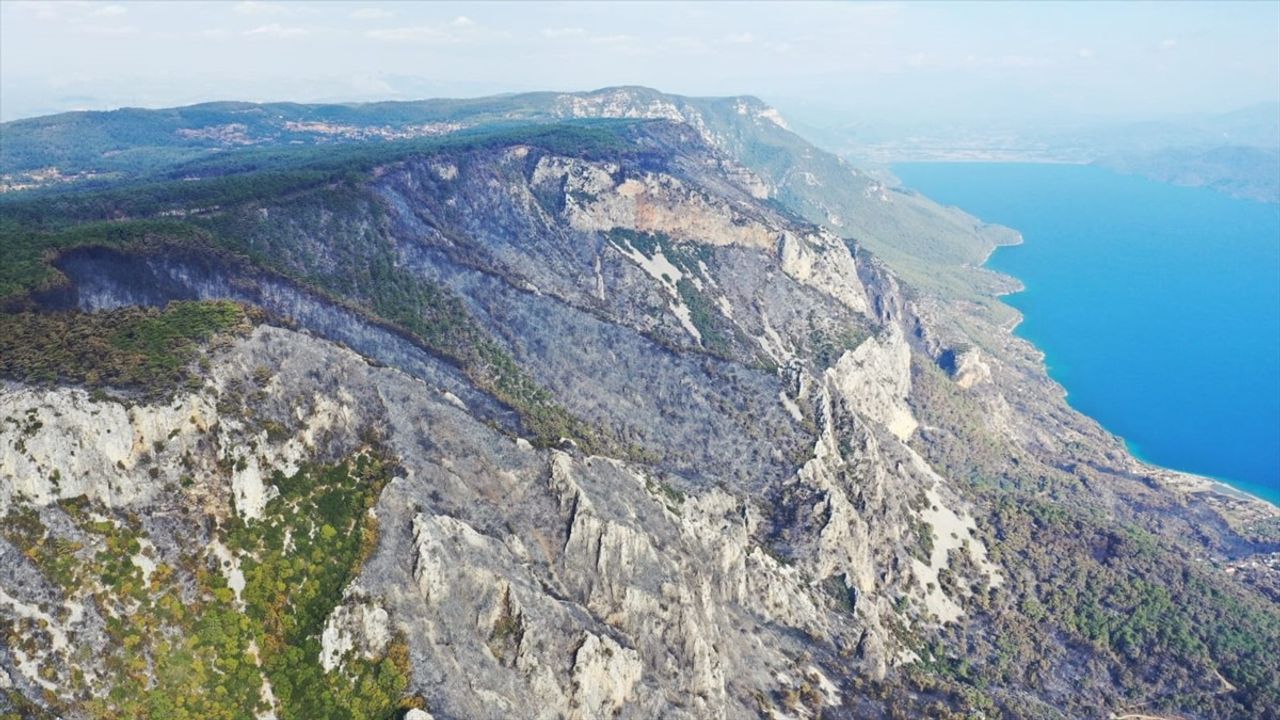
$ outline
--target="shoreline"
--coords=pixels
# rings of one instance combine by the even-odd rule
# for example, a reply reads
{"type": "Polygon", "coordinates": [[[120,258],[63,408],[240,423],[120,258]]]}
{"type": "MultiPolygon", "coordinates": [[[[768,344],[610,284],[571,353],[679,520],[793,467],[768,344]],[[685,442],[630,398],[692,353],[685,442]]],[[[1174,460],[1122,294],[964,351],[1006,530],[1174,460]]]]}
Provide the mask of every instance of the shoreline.
{"type": "Polygon", "coordinates": [[[866,162],[870,161],[874,165],[889,167],[899,164],[924,163],[969,164],[1037,164],[1060,165],[1089,165],[1097,163],[1097,159],[1082,159],[1078,157],[1065,157],[1061,155],[1040,157],[1018,150],[1005,151],[986,149],[965,150],[961,149],[926,152],[915,154],[898,152],[887,148],[877,157],[848,154],[851,159],[866,162]],[[970,151],[973,155],[963,155],[970,151]]]}
{"type": "Polygon", "coordinates": [[[1163,466],[1148,460],[1123,437],[1118,436],[1124,444],[1126,452],[1142,466],[1161,475],[1160,479],[1185,491],[1192,492],[1212,492],[1238,500],[1254,501],[1264,503],[1280,511],[1280,497],[1274,500],[1262,494],[1233,485],[1229,480],[1163,466]]]}
{"type": "MultiPolygon", "coordinates": [[[[1050,373],[1047,352],[1029,338],[1017,334],[1016,330],[1021,325],[1024,318],[1022,311],[1015,307],[1009,306],[1015,314],[1015,319],[1007,329],[1010,334],[1030,344],[1040,355],[1040,366],[1046,377],[1063,389],[1063,401],[1076,412],[1096,423],[1109,434],[1119,439],[1130,459],[1140,468],[1146,470],[1143,474],[1159,481],[1166,487],[1189,493],[1212,493],[1232,500],[1263,504],[1280,517],[1280,489],[1274,499],[1234,485],[1227,480],[1165,466],[1143,457],[1127,439],[1110,431],[1099,419],[1080,410],[1070,403],[1068,389],[1050,373]]],[[[1011,274],[987,266],[997,251],[1003,248],[1026,244],[1025,236],[1016,229],[994,223],[985,223],[991,226],[1004,228],[1015,234],[1014,242],[995,242],[977,267],[1011,278],[1017,283],[1018,288],[994,295],[998,299],[1026,291],[1026,285],[1021,279],[1011,274]]]]}

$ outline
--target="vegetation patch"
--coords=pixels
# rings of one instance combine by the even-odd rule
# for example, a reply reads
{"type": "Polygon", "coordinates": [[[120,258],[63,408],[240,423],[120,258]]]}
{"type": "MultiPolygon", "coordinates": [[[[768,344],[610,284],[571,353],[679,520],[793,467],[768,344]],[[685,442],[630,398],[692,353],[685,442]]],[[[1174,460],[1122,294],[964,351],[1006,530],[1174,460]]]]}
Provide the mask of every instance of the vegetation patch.
{"type": "Polygon", "coordinates": [[[0,376],[33,383],[73,383],[95,388],[106,386],[136,389],[148,395],[160,395],[194,378],[188,368],[203,346],[218,334],[246,332],[261,315],[229,301],[175,301],[164,308],[132,307],[94,313],[66,312],[0,314],[0,376]]]}
{"type": "Polygon", "coordinates": [[[124,181],[114,176],[104,181],[91,180],[58,187],[8,193],[0,201],[0,214],[29,226],[119,218],[150,218],[220,209],[266,198],[277,198],[328,186],[358,183],[376,168],[415,156],[471,152],[517,144],[533,145],[553,154],[574,157],[633,156],[641,152],[628,137],[646,121],[586,120],[551,124],[492,125],[440,136],[334,146],[315,145],[245,148],[212,152],[205,148],[135,153],[112,169],[132,177],[124,181]]]}
{"type": "Polygon", "coordinates": [[[713,260],[713,249],[707,245],[675,241],[666,234],[635,231],[627,228],[614,228],[607,233],[610,242],[622,246],[628,245],[649,258],[661,253],[669,262],[681,271],[682,277],[675,281],[676,293],[689,312],[689,320],[698,331],[704,349],[711,355],[725,359],[734,360],[733,341],[737,340],[740,345],[751,346],[737,326],[722,314],[693,278],[705,278],[704,265],[713,260]]]}
{"type": "Polygon", "coordinates": [[[676,284],[677,291],[681,300],[690,312],[690,320],[698,331],[703,345],[709,352],[720,357],[731,358],[731,348],[728,340],[721,327],[727,324],[722,316],[712,306],[710,301],[696,287],[688,278],[681,278],[676,284]]]}
{"type": "Polygon", "coordinates": [[[589,452],[599,443],[591,429],[556,403],[551,395],[524,372],[510,355],[471,318],[460,298],[446,288],[403,271],[387,268],[371,292],[374,308],[378,315],[409,331],[431,349],[458,364],[475,384],[517,411],[539,446],[557,445],[562,438],[573,439],[585,445],[589,452]]]}
{"type": "Polygon", "coordinates": [[[710,246],[696,243],[678,242],[664,233],[656,233],[636,231],[628,228],[615,228],[607,232],[609,239],[617,244],[628,244],[648,257],[654,257],[659,251],[674,265],[686,274],[695,275],[701,274],[699,263],[707,263],[713,259],[713,251],[710,246]]]}
{"type": "MultiPolygon", "coordinates": [[[[60,253],[78,247],[106,247],[120,249],[133,249],[166,243],[203,244],[209,239],[203,231],[187,223],[168,219],[107,221],[68,225],[59,223],[55,229],[48,229],[40,219],[20,219],[10,213],[0,212],[0,247],[4,260],[0,265],[0,301],[15,299],[27,293],[47,290],[66,281],[50,262],[60,253]]],[[[41,211],[31,210],[28,214],[47,216],[50,221],[59,216],[55,207],[43,207],[41,211]]]]}
{"type": "Polygon", "coordinates": [[[523,616],[515,611],[511,597],[510,586],[504,589],[501,611],[494,623],[488,641],[489,650],[501,661],[505,663],[514,661],[525,633],[523,616]]]}
{"type": "Polygon", "coordinates": [[[667,482],[656,480],[646,477],[645,482],[646,489],[650,494],[658,497],[669,510],[677,515],[682,514],[682,508],[687,498],[684,492],[674,487],[667,482]]]}
{"type": "Polygon", "coordinates": [[[1087,510],[985,487],[996,540],[988,544],[993,562],[1024,562],[1025,571],[1004,573],[1009,583],[998,592],[975,594],[968,605],[974,614],[965,628],[953,627],[943,637],[915,643],[923,662],[908,678],[919,689],[947,692],[956,703],[988,701],[1001,696],[1007,714],[1020,717],[1044,714],[1029,697],[1019,699],[1002,690],[1056,682],[1063,665],[1086,663],[1075,671],[1110,680],[1120,694],[1105,699],[1107,705],[1141,707],[1151,715],[1191,714],[1202,717],[1267,717],[1260,709],[1280,706],[1280,680],[1274,648],[1280,645],[1280,618],[1266,601],[1219,582],[1209,571],[1186,564],[1157,538],[1133,526],[1118,528],[1087,510]],[[1042,642],[1045,636],[1061,638],[1061,644],[1042,642]]]}
{"type": "MultiPolygon", "coordinates": [[[[1280,705],[1280,679],[1274,647],[1280,646],[1280,616],[1263,600],[1215,577],[1215,570],[1184,560],[1167,540],[1125,524],[1081,501],[1081,479],[1061,469],[1041,465],[1017,446],[992,434],[985,426],[984,405],[951,381],[936,364],[913,360],[913,411],[922,423],[921,435],[912,443],[939,472],[965,484],[980,507],[991,560],[1006,567],[1006,584],[997,592],[975,591],[966,606],[972,613],[964,628],[950,628],[940,639],[913,643],[924,662],[907,677],[918,690],[944,693],[958,706],[980,711],[995,699],[1005,715],[1044,716],[1033,698],[1019,697],[1016,688],[1061,682],[1062,674],[1099,678],[1099,701],[1111,707],[1139,707],[1149,715],[1193,714],[1204,717],[1266,717],[1260,710],[1280,705]]],[[[1088,714],[1080,706],[1067,714],[1088,714]]]]}
{"type": "Polygon", "coordinates": [[[381,657],[349,656],[331,673],[320,665],[321,635],[327,618],[376,542],[378,530],[367,513],[395,466],[385,457],[368,451],[336,465],[310,465],[289,476],[273,475],[280,494],[269,503],[261,520],[230,520],[214,535],[240,563],[245,582],[238,598],[215,554],[200,547],[183,551],[171,565],[152,557],[149,573],[133,558],[149,553],[140,519],[92,506],[84,498],[59,503],[76,528],[77,540],[53,537],[33,510],[15,511],[5,518],[3,534],[72,598],[95,606],[106,622],[107,643],[100,647],[73,647],[74,667],[101,666],[106,673],[90,678],[77,671],[60,693],[46,695],[55,712],[72,705],[92,718],[243,720],[268,709],[264,687],[275,697],[274,710],[282,720],[369,720],[399,717],[409,673],[407,644],[397,636],[381,657]]]}
{"type": "Polygon", "coordinates": [[[810,332],[810,344],[812,356],[817,367],[825,369],[834,366],[845,352],[855,349],[871,335],[865,328],[853,326],[842,327],[825,329],[816,327],[810,332]]]}
{"type": "Polygon", "coordinates": [[[370,662],[357,655],[348,657],[340,668],[326,674],[320,663],[320,636],[329,613],[341,602],[343,589],[351,581],[376,543],[377,531],[367,513],[394,469],[386,458],[364,453],[339,465],[306,467],[287,478],[277,471],[272,480],[281,493],[268,504],[263,519],[228,524],[226,546],[243,557],[241,567],[246,580],[243,598],[260,654],[260,664],[280,704],[281,720],[387,718],[395,715],[408,679],[407,645],[397,639],[382,659],[370,662]]]}

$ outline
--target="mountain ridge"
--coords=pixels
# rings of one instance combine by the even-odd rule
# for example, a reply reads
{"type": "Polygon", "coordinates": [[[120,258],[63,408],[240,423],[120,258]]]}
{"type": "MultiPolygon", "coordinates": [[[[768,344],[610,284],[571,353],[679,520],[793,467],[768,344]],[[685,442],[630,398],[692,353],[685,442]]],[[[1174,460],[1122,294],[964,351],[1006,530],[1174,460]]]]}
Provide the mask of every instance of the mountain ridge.
{"type": "MultiPolygon", "coordinates": [[[[999,277],[967,267],[1003,235],[917,196],[889,191],[728,98],[704,111],[695,101],[619,90],[575,96],[566,113],[682,114],[681,121],[607,125],[591,147],[580,130],[510,129],[480,142],[439,143],[316,176],[294,190],[234,193],[213,206],[183,204],[208,180],[172,180],[156,211],[186,210],[168,227],[107,219],[133,201],[127,195],[84,204],[100,224],[58,215],[76,193],[58,189],[3,202],[5,253],[27,241],[33,262],[52,262],[63,282],[22,275],[10,310],[17,328],[36,333],[47,316],[78,324],[87,310],[233,300],[266,314],[238,331],[195,340],[186,380],[167,380],[163,401],[138,396],[138,388],[50,379],[40,357],[5,365],[0,475],[9,512],[26,519],[2,541],[6,623],[20,643],[0,647],[11,706],[80,704],[88,718],[126,710],[108,688],[129,686],[113,661],[68,653],[69,634],[170,664],[181,660],[165,642],[192,622],[167,610],[166,592],[183,594],[211,613],[248,608],[244,635],[205,629],[246,661],[223,681],[224,696],[184,687],[204,708],[297,718],[322,707],[359,714],[347,677],[377,678],[376,717],[424,709],[436,717],[684,717],[1105,716],[1143,702],[1200,717],[1263,716],[1276,694],[1267,640],[1280,634],[1267,558],[1278,550],[1275,507],[1220,495],[1131,459],[1119,441],[1067,407],[1032,346],[1011,336],[992,292],[999,277]],[[347,529],[361,546],[333,546],[345,569],[314,595],[280,594],[265,573],[288,559],[289,537],[342,538],[347,529]],[[131,565],[92,576],[94,549],[137,542],[131,565]],[[339,496],[374,516],[332,514],[329,533],[296,507],[330,508],[339,496]],[[118,613],[133,602],[160,631],[138,641],[118,613]],[[55,565],[45,548],[69,546],[76,561],[55,565]],[[181,532],[211,544],[210,554],[190,553],[181,532]]],[[[180,690],[168,677],[137,697],[157,707],[180,690]]],[[[218,643],[183,650],[224,668],[218,643]]],[[[252,167],[217,182],[252,181],[252,167]]],[[[319,572],[299,556],[300,579],[319,572]]]]}

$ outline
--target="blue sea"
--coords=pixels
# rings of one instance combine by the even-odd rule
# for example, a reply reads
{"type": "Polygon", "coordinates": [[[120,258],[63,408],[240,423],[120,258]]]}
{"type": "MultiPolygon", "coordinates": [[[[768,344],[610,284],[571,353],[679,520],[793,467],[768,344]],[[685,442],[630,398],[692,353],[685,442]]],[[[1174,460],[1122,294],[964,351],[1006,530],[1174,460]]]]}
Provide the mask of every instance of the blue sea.
{"type": "Polygon", "coordinates": [[[1238,488],[1280,504],[1280,205],[1235,199],[1208,189],[1177,187],[1092,166],[990,163],[910,163],[892,168],[904,184],[942,203],[957,206],[984,221],[1008,226],[1022,233],[1025,244],[997,249],[986,266],[1019,278],[1027,289],[1004,299],[1025,316],[1016,332],[1044,350],[1050,375],[1067,389],[1069,403],[1125,439],[1133,453],[1152,463],[1216,478],[1238,488]]]}

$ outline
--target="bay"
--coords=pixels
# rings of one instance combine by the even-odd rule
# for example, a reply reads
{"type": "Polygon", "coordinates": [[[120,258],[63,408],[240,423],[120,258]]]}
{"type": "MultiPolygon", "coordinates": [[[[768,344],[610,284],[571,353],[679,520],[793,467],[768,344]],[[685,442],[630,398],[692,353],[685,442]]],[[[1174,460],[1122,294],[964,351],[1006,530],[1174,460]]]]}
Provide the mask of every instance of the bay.
{"type": "Polygon", "coordinates": [[[1024,244],[997,249],[986,266],[1020,279],[1026,290],[1004,298],[1025,316],[1015,332],[1043,349],[1050,375],[1067,389],[1069,403],[1125,439],[1133,453],[1154,464],[1213,477],[1280,504],[1280,205],[1235,199],[1209,189],[1178,187],[1093,166],[1010,163],[907,163],[892,168],[906,186],[988,222],[1009,226],[1023,234],[1024,244]]]}

